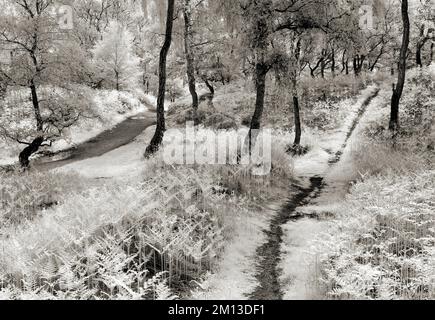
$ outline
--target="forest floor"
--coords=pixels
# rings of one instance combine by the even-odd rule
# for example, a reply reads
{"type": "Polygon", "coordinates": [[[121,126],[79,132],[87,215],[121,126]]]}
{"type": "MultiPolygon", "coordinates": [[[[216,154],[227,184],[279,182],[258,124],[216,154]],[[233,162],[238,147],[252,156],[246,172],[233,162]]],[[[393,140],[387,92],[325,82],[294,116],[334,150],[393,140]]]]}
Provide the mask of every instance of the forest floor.
{"type": "MultiPolygon", "coordinates": [[[[328,201],[346,193],[345,189],[350,181],[327,181],[327,174],[335,167],[349,165],[344,163],[342,157],[355,131],[371,106],[371,101],[379,92],[378,87],[372,86],[363,91],[340,127],[318,138],[316,148],[300,158],[295,159],[295,182],[291,185],[288,200],[269,204],[264,207],[262,215],[245,217],[248,221],[239,221],[236,234],[231,243],[227,245],[218,272],[209,276],[197,291],[193,293],[193,297],[204,299],[258,299],[309,298],[313,291],[305,285],[314,270],[306,267],[310,242],[321,229],[322,223],[319,212],[302,210],[318,204],[323,194],[328,194],[328,201]]],[[[108,181],[115,178],[129,179],[137,176],[143,168],[143,147],[151,138],[154,128],[152,119],[155,115],[149,112],[126,120],[118,126],[79,146],[66,158],[57,161],[45,162],[36,165],[40,170],[54,169],[61,172],[75,172],[88,178],[108,181]]]]}
{"type": "MultiPolygon", "coordinates": [[[[433,139],[430,86],[419,79],[430,81],[431,75],[414,72],[403,105],[403,135],[398,146],[384,126],[388,118],[391,87],[385,79],[379,79],[367,87],[367,83],[346,95],[338,93],[327,103],[321,99],[311,109],[305,106],[303,142],[308,149],[305,155],[292,157],[284,151],[293,137],[289,128],[265,118],[264,127],[273,129],[272,169],[268,177],[257,177],[228,165],[207,164],[203,166],[171,165],[164,161],[167,150],[184,159],[189,141],[177,130],[169,130],[164,136],[175,141],[176,149],[168,143],[155,158],[144,162],[143,153],[155,130],[153,113],[142,110],[126,115],[120,124],[63,153],[36,163],[28,175],[5,173],[4,193],[15,200],[3,203],[4,215],[2,264],[8,271],[31,279],[40,273],[63,276],[57,268],[47,269],[45,255],[69,257],[67,268],[104,248],[113,230],[121,238],[135,239],[127,221],[141,226],[146,237],[138,242],[142,247],[165,253],[152,259],[147,267],[158,275],[161,288],[153,294],[163,298],[234,300],[269,299],[381,298],[389,296],[396,286],[381,283],[372,290],[379,273],[377,251],[371,261],[365,258],[375,240],[388,249],[399,247],[396,239],[372,238],[377,231],[397,226],[398,217],[406,218],[404,236],[412,235],[409,219],[414,214],[419,224],[424,211],[433,226],[431,192],[433,139]],[[96,239],[94,250],[81,245],[82,252],[71,251],[70,243],[81,244],[84,239],[96,239]],[[25,181],[26,192],[17,192],[20,182],[25,181]],[[415,117],[413,111],[416,107],[423,110],[420,118],[415,117]],[[400,193],[394,197],[389,195],[397,186],[400,193]],[[394,247],[385,245],[387,240],[394,243],[394,247]],[[44,255],[34,255],[35,248],[44,255]],[[367,243],[360,240],[371,235],[367,243]],[[22,208],[21,203],[33,204],[22,208]],[[412,135],[406,139],[407,129],[412,135]]],[[[398,253],[385,252],[385,257],[398,256],[405,270],[413,262],[423,276],[415,281],[415,292],[421,296],[420,280],[429,283],[434,276],[425,250],[420,256],[403,257],[398,253]]],[[[116,240],[109,248],[104,270],[113,271],[112,263],[119,260],[126,261],[124,249],[116,240]]],[[[24,294],[39,296],[39,287],[23,288],[12,283],[3,292],[6,297],[19,297],[24,294]]],[[[220,103],[214,102],[226,115],[239,106],[220,103]]],[[[180,120],[188,120],[187,107],[171,114],[180,120]]],[[[278,108],[272,116],[281,114],[282,122],[292,123],[278,108]]],[[[115,295],[119,298],[130,297],[132,292],[128,290],[115,295]]],[[[117,270],[119,279],[126,277],[125,266],[117,270]]],[[[70,298],[82,294],[71,289],[66,295],[70,298]]],[[[198,132],[216,131],[205,124],[198,132]]],[[[428,222],[427,232],[430,236],[434,230],[428,222]]],[[[207,141],[199,140],[198,146],[210,145],[207,141]]],[[[221,123],[226,123],[227,117],[222,116],[221,123]]],[[[234,122],[243,125],[242,118],[234,122]]],[[[410,245],[419,240],[409,239],[410,245]]]]}
{"type": "Polygon", "coordinates": [[[148,111],[132,116],[123,121],[111,129],[105,131],[93,138],[81,144],[74,148],[57,153],[55,157],[61,159],[57,160],[54,160],[49,157],[44,157],[37,160],[33,165],[40,170],[49,170],[67,165],[76,162],[85,160],[91,158],[95,158],[101,156],[121,147],[127,145],[133,141],[145,130],[149,127],[155,124],[155,113],[148,111]]]}

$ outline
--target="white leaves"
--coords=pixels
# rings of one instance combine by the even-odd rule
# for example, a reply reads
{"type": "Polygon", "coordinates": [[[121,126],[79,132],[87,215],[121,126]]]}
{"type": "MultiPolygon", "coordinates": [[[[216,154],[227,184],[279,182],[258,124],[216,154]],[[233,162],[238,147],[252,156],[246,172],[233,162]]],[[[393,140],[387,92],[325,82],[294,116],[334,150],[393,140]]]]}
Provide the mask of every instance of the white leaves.
{"type": "MultiPolygon", "coordinates": [[[[213,180],[205,174],[197,177],[194,170],[167,168],[161,171],[154,171],[155,177],[133,186],[117,185],[92,187],[84,192],[71,191],[67,199],[44,214],[33,218],[29,223],[19,224],[14,228],[1,230],[10,236],[3,241],[0,253],[0,277],[6,277],[5,286],[0,295],[6,298],[47,299],[177,299],[172,292],[172,279],[183,279],[187,276],[199,278],[216,262],[223,243],[221,221],[216,215],[199,208],[205,203],[220,202],[223,197],[212,192],[213,180]],[[202,189],[202,199],[192,198],[192,190],[202,189]],[[182,201],[164,202],[166,198],[178,198],[182,201]]],[[[225,208],[216,207],[219,211],[225,208]]]]}
{"type": "Polygon", "coordinates": [[[373,299],[411,298],[418,299],[433,298],[435,294],[434,280],[435,276],[433,265],[428,265],[428,261],[432,261],[435,243],[434,222],[433,190],[431,186],[435,183],[435,172],[421,171],[413,174],[380,176],[368,178],[363,182],[357,183],[341,210],[341,223],[330,224],[330,229],[317,244],[317,251],[330,253],[322,258],[321,266],[324,273],[323,280],[328,289],[330,297],[336,298],[373,299]]]}
{"type": "Polygon", "coordinates": [[[96,76],[103,80],[108,88],[114,88],[118,90],[133,90],[137,88],[139,82],[139,78],[141,74],[140,65],[140,60],[133,51],[133,37],[126,27],[117,22],[111,22],[102,37],[102,40],[98,42],[93,50],[94,57],[94,61],[97,67],[97,72],[96,76]]]}

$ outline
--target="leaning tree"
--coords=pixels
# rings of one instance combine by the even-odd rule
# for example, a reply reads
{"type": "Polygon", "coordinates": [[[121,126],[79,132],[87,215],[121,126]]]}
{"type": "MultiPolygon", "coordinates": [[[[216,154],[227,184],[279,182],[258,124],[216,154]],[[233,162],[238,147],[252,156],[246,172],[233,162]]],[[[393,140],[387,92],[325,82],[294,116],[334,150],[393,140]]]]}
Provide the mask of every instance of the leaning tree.
{"type": "Polygon", "coordinates": [[[159,84],[157,102],[157,124],[155,133],[150,143],[145,152],[145,157],[149,157],[158,151],[163,142],[164,133],[166,129],[165,116],[165,107],[164,109],[165,102],[166,80],[166,70],[167,56],[171,47],[175,6],[175,0],[168,0],[166,19],[165,38],[160,54],[159,63],[159,84]]]}
{"type": "Polygon", "coordinates": [[[3,103],[3,111],[0,117],[0,134],[4,137],[26,146],[19,155],[19,161],[22,167],[27,168],[30,163],[29,158],[44,146],[49,146],[64,133],[65,129],[70,127],[86,114],[88,98],[82,90],[76,90],[76,86],[69,80],[76,74],[72,67],[77,65],[76,57],[72,57],[69,49],[73,40],[69,38],[67,30],[60,30],[59,17],[56,13],[55,1],[47,0],[7,0],[2,3],[3,10],[0,19],[0,50],[10,56],[8,63],[0,65],[0,76],[9,86],[8,95],[3,103]]]}
{"type": "Polygon", "coordinates": [[[397,83],[393,87],[393,93],[391,101],[391,113],[390,118],[389,129],[394,132],[398,131],[399,123],[399,107],[404,87],[406,77],[406,73],[408,50],[410,39],[410,22],[408,10],[408,0],[402,0],[401,5],[401,10],[403,27],[402,42],[398,64],[398,79],[397,83]]]}

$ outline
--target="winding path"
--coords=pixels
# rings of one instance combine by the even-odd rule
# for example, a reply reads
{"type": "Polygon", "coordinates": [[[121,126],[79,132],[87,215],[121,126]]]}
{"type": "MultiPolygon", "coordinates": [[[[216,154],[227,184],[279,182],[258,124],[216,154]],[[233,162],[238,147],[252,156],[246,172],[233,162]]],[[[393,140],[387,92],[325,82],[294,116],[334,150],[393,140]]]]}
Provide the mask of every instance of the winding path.
{"type": "MultiPolygon", "coordinates": [[[[301,213],[297,209],[305,205],[309,205],[311,201],[319,196],[326,185],[322,176],[313,176],[311,177],[301,177],[302,180],[308,179],[310,183],[309,187],[304,187],[294,184],[292,187],[296,192],[289,200],[276,214],[272,219],[270,223],[269,229],[264,231],[266,238],[266,242],[256,250],[259,260],[257,267],[256,278],[258,286],[248,297],[253,300],[282,300],[284,295],[279,280],[281,273],[279,266],[281,259],[281,246],[284,234],[282,227],[291,221],[297,221],[307,216],[301,213]]],[[[340,162],[343,153],[347,146],[349,141],[362,117],[365,113],[372,100],[379,94],[380,89],[376,89],[361,105],[348,131],[342,146],[333,156],[328,163],[330,167],[340,162]]]]}
{"type": "Polygon", "coordinates": [[[101,156],[111,151],[130,143],[146,129],[155,124],[156,114],[150,111],[146,111],[146,112],[130,117],[125,120],[112,129],[103,132],[97,136],[81,144],[74,148],[62,152],[59,154],[66,156],[60,160],[50,160],[50,157],[44,157],[35,161],[32,165],[33,167],[43,171],[57,168],[79,161],[101,156]]]}

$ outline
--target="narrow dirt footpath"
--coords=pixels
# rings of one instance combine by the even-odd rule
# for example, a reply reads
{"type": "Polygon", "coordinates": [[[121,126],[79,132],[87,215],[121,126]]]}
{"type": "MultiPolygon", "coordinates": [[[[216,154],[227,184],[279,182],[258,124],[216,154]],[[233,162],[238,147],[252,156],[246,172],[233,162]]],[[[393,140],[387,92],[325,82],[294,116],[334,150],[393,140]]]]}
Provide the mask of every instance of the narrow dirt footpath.
{"type": "MultiPolygon", "coordinates": [[[[283,291],[280,284],[280,276],[282,272],[279,267],[281,260],[281,245],[283,241],[283,226],[292,221],[297,221],[307,217],[307,216],[296,209],[308,204],[320,195],[325,185],[321,176],[302,177],[299,180],[310,182],[309,187],[302,187],[303,183],[291,186],[296,192],[282,208],[277,213],[270,223],[269,229],[264,231],[266,238],[266,242],[256,250],[259,260],[257,267],[256,279],[259,286],[247,297],[254,300],[282,300],[284,295],[283,291]]],[[[348,131],[342,146],[333,156],[329,162],[329,168],[339,162],[348,143],[358,124],[371,102],[379,93],[380,89],[377,89],[365,99],[361,105],[348,131]]]]}
{"type": "Polygon", "coordinates": [[[66,156],[60,160],[51,160],[46,157],[39,159],[31,165],[41,171],[55,169],[75,162],[101,156],[111,151],[121,147],[131,142],[147,128],[155,124],[155,113],[148,111],[147,112],[134,116],[128,118],[113,128],[103,132],[94,138],[81,144],[75,148],[60,153],[66,156]]]}
{"type": "Polygon", "coordinates": [[[323,186],[323,178],[319,177],[312,177],[310,180],[310,187],[306,188],[296,185],[293,186],[300,191],[293,196],[271,221],[270,230],[265,231],[267,238],[267,242],[257,249],[257,254],[261,259],[258,268],[258,273],[256,277],[259,285],[249,298],[253,300],[281,300],[283,297],[283,292],[281,292],[279,281],[279,272],[278,267],[280,259],[280,250],[283,237],[283,231],[282,226],[292,220],[296,220],[300,217],[296,209],[308,203],[308,200],[312,194],[320,192],[323,186]]]}

